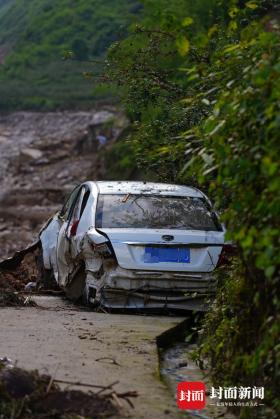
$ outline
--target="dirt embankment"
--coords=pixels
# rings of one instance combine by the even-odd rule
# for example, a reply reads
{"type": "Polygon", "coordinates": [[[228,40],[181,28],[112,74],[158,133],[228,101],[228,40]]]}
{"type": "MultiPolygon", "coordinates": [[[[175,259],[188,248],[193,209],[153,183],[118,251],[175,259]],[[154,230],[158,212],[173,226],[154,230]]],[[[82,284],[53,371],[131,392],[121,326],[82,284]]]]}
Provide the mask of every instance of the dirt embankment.
{"type": "Polygon", "coordinates": [[[34,240],[43,222],[61,206],[67,194],[79,183],[88,179],[97,179],[99,172],[98,150],[100,146],[97,138],[100,135],[106,138],[107,144],[116,140],[126,124],[124,117],[113,108],[108,108],[103,110],[82,112],[61,112],[45,113],[19,112],[6,115],[0,115],[0,182],[1,186],[0,195],[0,260],[13,254],[15,250],[21,249],[34,240]]]}

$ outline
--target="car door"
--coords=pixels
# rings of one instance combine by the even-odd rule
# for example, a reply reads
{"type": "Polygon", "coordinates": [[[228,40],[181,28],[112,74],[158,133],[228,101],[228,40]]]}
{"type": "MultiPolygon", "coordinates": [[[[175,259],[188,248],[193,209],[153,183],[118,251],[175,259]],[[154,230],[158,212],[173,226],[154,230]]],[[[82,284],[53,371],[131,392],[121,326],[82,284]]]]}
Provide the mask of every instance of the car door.
{"type": "Polygon", "coordinates": [[[82,185],[77,192],[69,210],[65,217],[58,236],[57,249],[57,257],[58,273],[59,285],[63,287],[66,286],[71,274],[75,269],[75,262],[79,252],[78,242],[76,234],[80,219],[82,215],[85,205],[85,196],[88,196],[88,189],[86,185],[82,185]]]}
{"type": "Polygon", "coordinates": [[[57,282],[58,282],[57,250],[57,245],[59,233],[68,215],[79,189],[77,186],[71,193],[67,199],[61,210],[52,217],[46,224],[41,231],[39,235],[42,247],[44,268],[48,270],[53,270],[54,275],[57,282]]]}
{"type": "MultiPolygon", "coordinates": [[[[84,185],[80,193],[79,198],[76,203],[69,225],[68,230],[68,234],[70,241],[70,252],[73,259],[77,258],[82,251],[81,246],[85,233],[87,232],[91,225],[91,217],[88,217],[88,212],[86,209],[90,194],[90,191],[87,185],[84,185]]],[[[88,209],[91,211],[91,208],[88,209]]]]}

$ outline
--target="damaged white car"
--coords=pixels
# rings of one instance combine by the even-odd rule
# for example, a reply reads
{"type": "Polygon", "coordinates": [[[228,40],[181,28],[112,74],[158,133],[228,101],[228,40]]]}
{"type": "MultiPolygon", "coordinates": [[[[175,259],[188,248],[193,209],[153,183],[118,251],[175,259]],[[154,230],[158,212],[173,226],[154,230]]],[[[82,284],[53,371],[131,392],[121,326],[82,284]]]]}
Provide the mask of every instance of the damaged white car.
{"type": "Polygon", "coordinates": [[[215,281],[212,274],[218,263],[222,253],[224,242],[224,229],[206,196],[196,188],[158,183],[97,181],[83,183],[73,191],[60,212],[51,219],[40,233],[45,279],[51,274],[70,298],[77,299],[82,297],[85,303],[110,309],[165,309],[206,310],[208,298],[215,293],[215,281]]]}

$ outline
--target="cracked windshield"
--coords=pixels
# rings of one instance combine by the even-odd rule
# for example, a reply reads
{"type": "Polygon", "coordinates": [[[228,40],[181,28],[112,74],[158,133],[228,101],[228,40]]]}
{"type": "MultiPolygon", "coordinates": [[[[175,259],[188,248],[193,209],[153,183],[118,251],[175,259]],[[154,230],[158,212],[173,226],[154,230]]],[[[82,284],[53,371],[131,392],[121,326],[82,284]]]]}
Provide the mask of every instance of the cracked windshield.
{"type": "Polygon", "coordinates": [[[187,197],[135,195],[100,195],[97,206],[96,221],[97,228],[139,228],[170,229],[191,230],[214,231],[220,230],[220,226],[211,213],[207,208],[206,204],[202,199],[198,198],[187,197]]]}

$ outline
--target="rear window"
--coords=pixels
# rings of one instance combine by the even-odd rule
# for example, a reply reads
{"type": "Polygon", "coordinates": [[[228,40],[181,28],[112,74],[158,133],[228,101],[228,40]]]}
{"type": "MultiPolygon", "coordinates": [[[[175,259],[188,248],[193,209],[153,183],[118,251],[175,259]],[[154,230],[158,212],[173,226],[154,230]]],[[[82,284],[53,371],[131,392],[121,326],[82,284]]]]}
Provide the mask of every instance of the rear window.
{"type": "Polygon", "coordinates": [[[132,194],[124,195],[110,195],[99,195],[97,206],[96,219],[96,228],[139,228],[162,229],[196,230],[213,231],[220,231],[221,228],[215,215],[209,210],[205,201],[199,198],[166,196],[142,195],[136,195],[132,194]]]}

